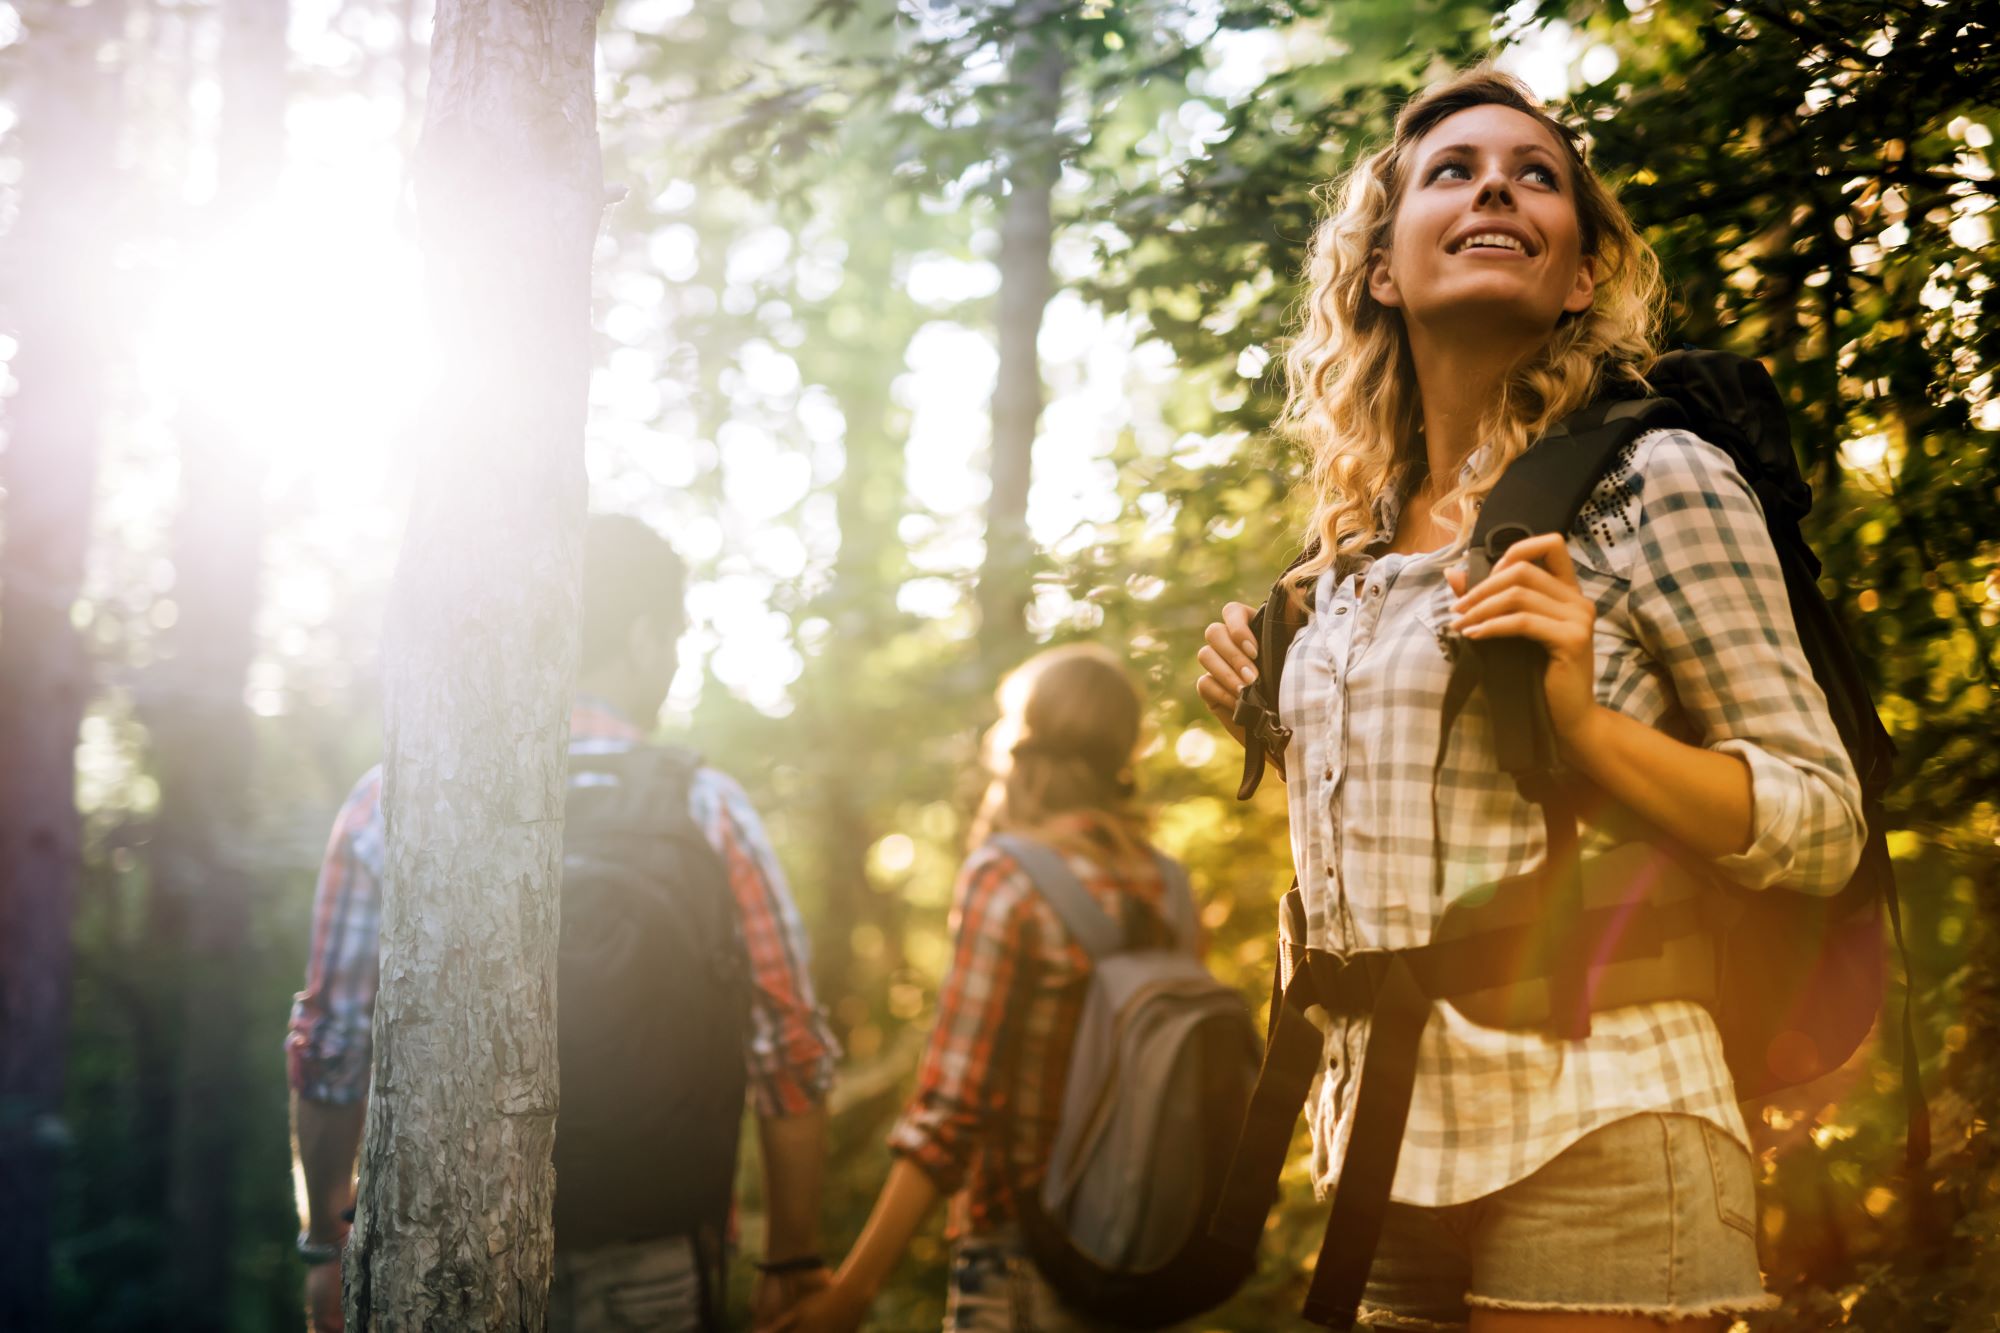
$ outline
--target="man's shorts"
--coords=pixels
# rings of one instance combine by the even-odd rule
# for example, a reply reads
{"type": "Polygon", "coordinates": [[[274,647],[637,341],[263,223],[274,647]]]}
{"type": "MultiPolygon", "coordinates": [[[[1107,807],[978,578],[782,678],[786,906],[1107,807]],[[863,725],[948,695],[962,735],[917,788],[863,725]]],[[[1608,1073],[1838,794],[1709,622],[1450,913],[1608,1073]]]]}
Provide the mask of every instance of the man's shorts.
{"type": "Polygon", "coordinates": [[[1360,1327],[1413,1333],[1448,1333],[1466,1328],[1471,1308],[1637,1315],[1674,1319],[1738,1314],[1778,1304],[1763,1288],[1757,1257],[1755,1190],[1750,1156],[1741,1144],[1707,1120],[1683,1114],[1642,1113],[1608,1124],[1587,1135],[1533,1174],[1488,1196],[1438,1209],[1391,1203],[1364,1297],[1360,1327]]]}
{"type": "Polygon", "coordinates": [[[701,1333],[702,1286],[693,1245],[687,1237],[677,1237],[557,1254],[554,1265],[548,1324],[551,1333],[701,1333]]]}

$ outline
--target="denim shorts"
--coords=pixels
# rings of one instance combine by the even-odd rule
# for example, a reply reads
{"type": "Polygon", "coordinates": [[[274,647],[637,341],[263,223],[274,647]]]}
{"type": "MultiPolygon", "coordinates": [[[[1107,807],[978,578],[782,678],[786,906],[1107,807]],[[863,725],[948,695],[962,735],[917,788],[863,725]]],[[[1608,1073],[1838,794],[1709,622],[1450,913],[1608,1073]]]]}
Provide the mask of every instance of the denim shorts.
{"type": "Polygon", "coordinates": [[[1098,1333],[1106,1327],[1066,1309],[1028,1255],[1014,1228],[1010,1226],[964,1237],[953,1248],[945,1333],[1098,1333]]]}
{"type": "Polygon", "coordinates": [[[1646,1315],[1665,1320],[1746,1313],[1779,1304],[1763,1287],[1757,1258],[1755,1190],[1750,1154],[1715,1124],[1695,1116],[1648,1112],[1595,1129],[1524,1180],[1472,1201],[1436,1208],[1391,1203],[1364,1297],[1360,1327],[1411,1333],[1446,1333],[1466,1328],[1473,1307],[1530,1311],[1646,1315]]]}

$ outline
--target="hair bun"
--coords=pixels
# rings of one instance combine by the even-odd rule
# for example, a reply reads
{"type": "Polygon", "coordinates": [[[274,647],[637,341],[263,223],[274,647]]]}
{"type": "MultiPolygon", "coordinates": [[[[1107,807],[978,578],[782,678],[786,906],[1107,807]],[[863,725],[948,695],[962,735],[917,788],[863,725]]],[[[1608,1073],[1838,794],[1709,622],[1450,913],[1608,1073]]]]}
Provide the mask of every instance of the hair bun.
{"type": "Polygon", "coordinates": [[[1036,756],[1052,759],[1074,759],[1082,761],[1110,775],[1128,765],[1127,757],[1123,755],[1112,756],[1101,752],[1102,746],[1089,744],[1090,737],[1083,744],[1030,736],[1016,742],[1008,752],[1015,758],[1036,756]]]}

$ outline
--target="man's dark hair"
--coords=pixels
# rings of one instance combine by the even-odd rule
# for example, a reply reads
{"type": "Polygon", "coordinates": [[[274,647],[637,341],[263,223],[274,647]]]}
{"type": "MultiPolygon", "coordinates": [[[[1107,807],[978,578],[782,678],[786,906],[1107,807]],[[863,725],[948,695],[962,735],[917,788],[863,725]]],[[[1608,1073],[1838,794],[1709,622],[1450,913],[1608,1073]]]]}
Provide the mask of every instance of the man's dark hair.
{"type": "Polygon", "coordinates": [[[581,650],[581,666],[585,671],[615,660],[627,649],[632,629],[643,616],[653,615],[664,624],[676,624],[682,619],[687,568],[668,543],[646,523],[626,514],[591,514],[585,533],[581,650]]]}

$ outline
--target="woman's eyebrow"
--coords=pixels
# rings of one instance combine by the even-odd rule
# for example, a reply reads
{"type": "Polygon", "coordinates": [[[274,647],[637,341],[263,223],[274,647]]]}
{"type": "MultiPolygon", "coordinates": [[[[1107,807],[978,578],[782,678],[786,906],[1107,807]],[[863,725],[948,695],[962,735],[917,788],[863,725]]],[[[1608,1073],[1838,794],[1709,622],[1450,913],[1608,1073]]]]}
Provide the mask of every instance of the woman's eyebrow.
{"type": "MultiPolygon", "coordinates": [[[[1530,141],[1517,145],[1512,151],[1517,158],[1537,153],[1553,157],[1555,152],[1545,144],[1530,141]]],[[[1476,154],[1479,150],[1474,144],[1460,143],[1438,148],[1429,155],[1433,158],[1453,154],[1476,154]]]]}

